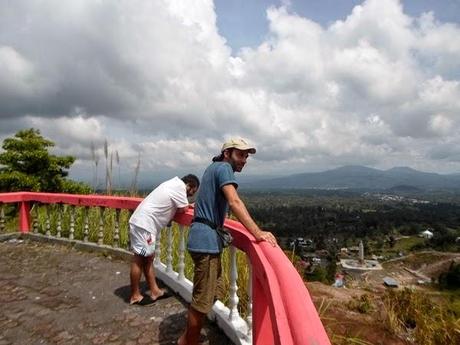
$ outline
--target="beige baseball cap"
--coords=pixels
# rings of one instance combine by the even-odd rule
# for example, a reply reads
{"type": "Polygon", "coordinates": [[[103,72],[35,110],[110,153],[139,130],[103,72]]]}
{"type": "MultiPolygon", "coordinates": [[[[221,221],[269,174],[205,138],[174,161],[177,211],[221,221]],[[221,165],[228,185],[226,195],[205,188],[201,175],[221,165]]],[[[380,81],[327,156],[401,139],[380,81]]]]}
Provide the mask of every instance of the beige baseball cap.
{"type": "Polygon", "coordinates": [[[225,151],[226,149],[235,148],[239,150],[247,151],[252,154],[256,154],[256,148],[248,144],[248,142],[241,138],[232,138],[225,142],[222,147],[221,152],[225,151]]]}

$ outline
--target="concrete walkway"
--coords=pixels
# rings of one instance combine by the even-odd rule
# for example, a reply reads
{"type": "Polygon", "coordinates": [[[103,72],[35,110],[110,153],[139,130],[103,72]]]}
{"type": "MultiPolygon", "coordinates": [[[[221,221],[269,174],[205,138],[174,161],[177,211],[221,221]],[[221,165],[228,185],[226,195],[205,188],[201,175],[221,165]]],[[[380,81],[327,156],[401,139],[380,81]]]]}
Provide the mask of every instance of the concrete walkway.
{"type": "MultiPolygon", "coordinates": [[[[129,262],[95,253],[79,251],[73,248],[57,244],[39,243],[28,240],[11,239],[0,243],[0,345],[23,344],[106,344],[113,345],[158,344],[165,345],[174,344],[185,326],[187,305],[175,296],[160,300],[149,306],[130,306],[127,302],[129,294],[129,262]]],[[[230,345],[231,343],[215,325],[207,323],[202,333],[202,344],[230,345]]]]}

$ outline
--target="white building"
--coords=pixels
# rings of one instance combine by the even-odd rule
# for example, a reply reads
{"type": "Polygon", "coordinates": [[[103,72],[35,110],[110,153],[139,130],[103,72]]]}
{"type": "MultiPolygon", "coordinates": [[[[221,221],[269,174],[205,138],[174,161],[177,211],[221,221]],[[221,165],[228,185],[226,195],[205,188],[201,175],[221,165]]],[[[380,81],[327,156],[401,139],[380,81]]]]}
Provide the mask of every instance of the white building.
{"type": "Polygon", "coordinates": [[[427,239],[431,239],[433,236],[433,232],[432,232],[427,229],[427,230],[424,231],[419,234],[419,236],[427,239]]]}

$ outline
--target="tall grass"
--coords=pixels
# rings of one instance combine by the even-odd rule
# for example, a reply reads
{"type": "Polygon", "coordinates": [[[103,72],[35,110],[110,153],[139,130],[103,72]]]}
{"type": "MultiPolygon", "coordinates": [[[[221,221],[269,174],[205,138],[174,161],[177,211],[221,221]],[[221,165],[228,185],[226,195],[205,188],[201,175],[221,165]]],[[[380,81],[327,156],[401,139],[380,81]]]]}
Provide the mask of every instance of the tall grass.
{"type": "Polygon", "coordinates": [[[19,204],[0,204],[0,215],[3,216],[2,227],[3,227],[2,231],[6,233],[7,232],[17,231],[19,224],[19,204]]]}
{"type": "Polygon", "coordinates": [[[385,294],[383,299],[385,311],[385,316],[384,321],[387,329],[394,334],[399,335],[403,334],[417,344],[422,345],[433,345],[460,344],[460,319],[456,317],[454,313],[450,312],[446,305],[434,303],[427,294],[422,292],[408,289],[403,290],[389,291],[385,294]]]}
{"type": "Polygon", "coordinates": [[[139,152],[134,172],[134,176],[131,184],[129,192],[130,196],[136,196],[137,194],[137,188],[138,178],[140,169],[141,161],[140,154],[139,152]]]}
{"type": "MultiPolygon", "coordinates": [[[[107,195],[111,195],[115,187],[113,186],[118,187],[118,191],[122,189],[121,176],[121,168],[119,150],[110,150],[109,140],[105,139],[103,147],[103,151],[105,160],[105,191],[107,195]],[[113,171],[114,159],[117,166],[118,174],[117,185],[114,184],[114,175],[113,171]]],[[[99,187],[98,178],[98,172],[99,156],[98,151],[93,142],[90,143],[91,155],[95,168],[93,179],[93,187],[94,191],[97,191],[99,187]]]]}
{"type": "Polygon", "coordinates": [[[99,155],[94,144],[94,142],[91,142],[91,155],[93,163],[95,164],[94,175],[93,179],[94,179],[93,185],[93,189],[96,190],[97,190],[98,186],[98,169],[99,159],[99,155]]]}
{"type": "Polygon", "coordinates": [[[372,343],[357,337],[344,336],[336,334],[332,334],[331,340],[332,344],[337,345],[375,345],[372,343]]]}
{"type": "Polygon", "coordinates": [[[367,314],[371,312],[375,309],[372,299],[371,295],[366,293],[358,297],[357,296],[353,296],[353,298],[347,303],[347,307],[351,310],[356,311],[362,314],[367,314]]]}
{"type": "Polygon", "coordinates": [[[105,173],[106,191],[107,195],[111,195],[112,191],[112,166],[113,158],[112,151],[110,154],[110,162],[109,160],[109,156],[108,143],[107,139],[105,139],[104,144],[104,154],[106,166],[105,173]]]}
{"type": "Polygon", "coordinates": [[[118,189],[121,190],[122,188],[121,182],[120,165],[120,158],[118,150],[115,151],[115,155],[118,171],[118,189]]]}

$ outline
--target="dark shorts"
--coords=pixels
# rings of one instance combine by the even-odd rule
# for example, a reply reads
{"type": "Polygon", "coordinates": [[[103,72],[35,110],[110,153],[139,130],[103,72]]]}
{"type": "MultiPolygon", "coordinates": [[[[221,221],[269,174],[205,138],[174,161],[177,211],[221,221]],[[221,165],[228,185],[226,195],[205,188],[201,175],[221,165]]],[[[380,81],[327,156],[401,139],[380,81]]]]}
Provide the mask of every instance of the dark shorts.
{"type": "Polygon", "coordinates": [[[224,293],[222,271],[220,254],[190,253],[195,265],[194,271],[193,288],[191,307],[199,312],[206,314],[210,312],[215,301],[224,297],[224,293]]]}

